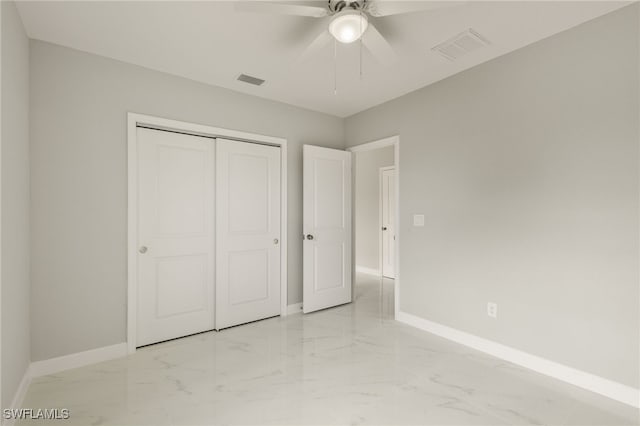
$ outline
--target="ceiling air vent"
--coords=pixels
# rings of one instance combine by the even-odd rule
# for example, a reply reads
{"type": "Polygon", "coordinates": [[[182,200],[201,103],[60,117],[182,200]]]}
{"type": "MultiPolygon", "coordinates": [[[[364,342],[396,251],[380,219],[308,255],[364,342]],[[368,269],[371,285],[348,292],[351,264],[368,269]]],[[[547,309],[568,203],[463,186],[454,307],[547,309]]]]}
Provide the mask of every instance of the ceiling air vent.
{"type": "Polygon", "coordinates": [[[237,78],[237,80],[243,82],[257,86],[263,85],[262,84],[266,81],[262,79],[261,79],[251,76],[243,74],[240,74],[237,78]]]}
{"type": "Polygon", "coordinates": [[[447,59],[453,61],[465,55],[489,44],[488,40],[487,40],[471,28],[463,32],[432,48],[432,51],[439,53],[447,59]]]}

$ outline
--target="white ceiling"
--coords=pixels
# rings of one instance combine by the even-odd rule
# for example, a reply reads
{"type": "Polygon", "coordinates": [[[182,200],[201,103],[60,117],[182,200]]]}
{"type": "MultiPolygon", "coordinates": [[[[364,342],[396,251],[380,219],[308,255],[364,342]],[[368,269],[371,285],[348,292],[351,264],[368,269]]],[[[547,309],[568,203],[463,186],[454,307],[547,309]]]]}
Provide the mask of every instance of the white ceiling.
{"type": "MultiPolygon", "coordinates": [[[[424,12],[393,16],[372,20],[397,51],[398,59],[392,66],[379,65],[365,50],[363,54],[363,75],[360,79],[358,43],[337,46],[337,93],[334,94],[333,43],[305,61],[299,61],[300,53],[326,22],[310,18],[237,12],[232,2],[221,1],[177,2],[155,1],[133,2],[107,2],[45,1],[19,3],[18,7],[28,34],[32,38],[51,42],[203,82],[343,117],[348,116],[442,79],[446,77],[624,6],[630,2],[600,1],[500,1],[496,2],[470,1],[454,6],[424,12]],[[489,40],[491,44],[452,63],[432,52],[431,47],[471,27],[489,40]],[[250,86],[235,80],[240,72],[268,80],[262,87],[250,86]]],[[[324,1],[308,3],[324,5],[324,1]]]]}

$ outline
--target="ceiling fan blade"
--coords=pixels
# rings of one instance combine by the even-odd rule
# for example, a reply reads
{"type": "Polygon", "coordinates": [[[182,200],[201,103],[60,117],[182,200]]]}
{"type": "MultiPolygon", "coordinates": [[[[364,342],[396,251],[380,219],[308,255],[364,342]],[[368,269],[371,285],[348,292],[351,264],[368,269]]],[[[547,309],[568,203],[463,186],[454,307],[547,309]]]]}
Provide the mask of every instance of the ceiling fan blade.
{"type": "Polygon", "coordinates": [[[391,46],[375,27],[371,22],[369,25],[362,38],[362,42],[366,48],[370,51],[377,60],[383,64],[389,65],[396,61],[396,54],[391,46]]]}
{"type": "Polygon", "coordinates": [[[314,6],[278,3],[266,1],[238,1],[234,3],[236,11],[246,12],[279,14],[320,18],[324,17],[328,15],[328,9],[314,6]]]}
{"type": "Polygon", "coordinates": [[[304,61],[316,53],[332,41],[333,39],[332,35],[325,28],[321,33],[316,36],[313,40],[305,49],[300,56],[298,60],[300,62],[304,61]]]}
{"type": "Polygon", "coordinates": [[[372,16],[377,17],[381,17],[414,12],[419,12],[464,5],[468,2],[464,1],[413,1],[391,0],[377,0],[368,4],[367,12],[372,16]]]}

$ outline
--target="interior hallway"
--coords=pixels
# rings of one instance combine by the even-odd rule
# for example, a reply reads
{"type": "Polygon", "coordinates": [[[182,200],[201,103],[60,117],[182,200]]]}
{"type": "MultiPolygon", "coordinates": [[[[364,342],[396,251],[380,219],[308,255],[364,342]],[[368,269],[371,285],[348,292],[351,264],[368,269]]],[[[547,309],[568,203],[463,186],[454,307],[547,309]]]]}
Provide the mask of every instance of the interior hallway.
{"type": "MultiPolygon", "coordinates": [[[[358,275],[354,303],[310,314],[269,319],[221,331],[205,333],[139,349],[135,355],[36,379],[30,387],[24,404],[25,408],[69,408],[72,419],[59,423],[83,425],[270,424],[372,424],[469,425],[484,424],[625,425],[638,423],[638,410],[393,321],[393,281],[358,275]]],[[[41,421],[17,423],[41,425],[41,421]]]]}

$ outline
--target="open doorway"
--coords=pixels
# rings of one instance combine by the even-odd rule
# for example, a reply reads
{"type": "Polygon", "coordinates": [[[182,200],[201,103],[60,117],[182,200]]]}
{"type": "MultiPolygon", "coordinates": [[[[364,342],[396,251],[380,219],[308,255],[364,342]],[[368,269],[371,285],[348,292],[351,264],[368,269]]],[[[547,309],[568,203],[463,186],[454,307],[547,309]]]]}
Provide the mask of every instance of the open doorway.
{"type": "Polygon", "coordinates": [[[397,235],[396,228],[397,206],[397,137],[383,140],[357,146],[350,149],[353,153],[353,205],[354,209],[353,220],[354,237],[353,241],[354,281],[354,301],[365,298],[377,298],[380,302],[376,304],[368,303],[367,307],[376,305],[381,318],[394,318],[396,310],[397,296],[396,280],[397,268],[397,235]]]}

